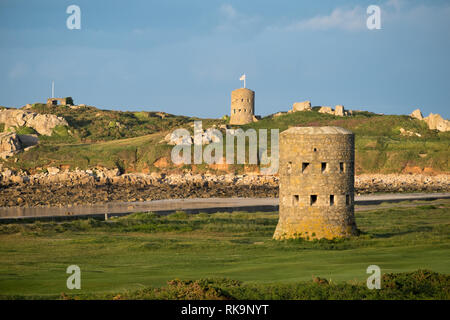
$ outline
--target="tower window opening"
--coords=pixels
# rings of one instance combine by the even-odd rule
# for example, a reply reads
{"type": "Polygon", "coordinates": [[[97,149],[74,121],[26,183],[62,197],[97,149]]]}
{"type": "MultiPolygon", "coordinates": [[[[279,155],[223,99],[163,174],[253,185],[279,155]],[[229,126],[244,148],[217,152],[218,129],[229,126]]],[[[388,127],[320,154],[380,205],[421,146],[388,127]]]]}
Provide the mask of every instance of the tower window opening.
{"type": "Polygon", "coordinates": [[[235,115],[236,113],[236,109],[233,109],[234,113],[235,115]]]}
{"type": "Polygon", "coordinates": [[[313,205],[317,202],[317,195],[311,195],[310,198],[310,203],[311,207],[313,205]]]}
{"type": "Polygon", "coordinates": [[[293,204],[295,205],[299,203],[299,195],[294,195],[293,198],[293,204]]]}
{"type": "Polygon", "coordinates": [[[321,165],[321,167],[322,173],[326,172],[327,168],[327,163],[326,162],[322,162],[321,165]]]}
{"type": "Polygon", "coordinates": [[[333,206],[334,204],[334,195],[330,195],[330,206],[333,206]]]}
{"type": "Polygon", "coordinates": [[[304,162],[302,164],[302,173],[305,172],[306,169],[308,168],[309,164],[310,163],[304,162]]]}
{"type": "Polygon", "coordinates": [[[239,113],[240,113],[242,109],[239,109],[239,113]]]}
{"type": "Polygon", "coordinates": [[[291,174],[292,168],[292,163],[293,162],[289,161],[287,166],[287,170],[288,174],[291,174]]]}
{"type": "Polygon", "coordinates": [[[350,205],[350,195],[347,194],[346,197],[346,205],[350,205]]]}
{"type": "Polygon", "coordinates": [[[313,151],[316,152],[317,152],[317,148],[314,148],[313,151]]]}
{"type": "Polygon", "coordinates": [[[342,162],[339,163],[339,168],[341,173],[344,172],[344,163],[342,162]]]}
{"type": "Polygon", "coordinates": [[[243,100],[245,99],[241,99],[241,102],[245,101],[243,100]]]}

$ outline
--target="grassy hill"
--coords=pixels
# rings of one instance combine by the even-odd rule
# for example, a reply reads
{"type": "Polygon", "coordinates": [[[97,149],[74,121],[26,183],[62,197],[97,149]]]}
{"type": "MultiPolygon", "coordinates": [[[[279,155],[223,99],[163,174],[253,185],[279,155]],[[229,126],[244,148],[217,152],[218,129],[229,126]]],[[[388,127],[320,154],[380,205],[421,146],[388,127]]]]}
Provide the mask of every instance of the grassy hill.
{"type": "MultiPolygon", "coordinates": [[[[203,119],[173,115],[161,112],[127,112],[103,110],[92,107],[85,107],[74,109],[67,106],[47,106],[43,104],[34,104],[31,111],[54,114],[66,118],[70,127],[56,127],[51,137],[41,136],[39,146],[7,161],[7,166],[32,172],[47,166],[60,166],[64,168],[118,167],[124,171],[160,171],[154,165],[155,161],[162,157],[170,158],[171,146],[160,142],[166,134],[181,126],[190,130],[193,120],[203,120],[203,129],[216,125],[227,124],[225,119],[203,119]]],[[[356,136],[356,173],[398,173],[427,168],[427,172],[449,172],[450,144],[450,132],[444,133],[428,129],[425,122],[407,116],[381,115],[365,112],[355,112],[352,116],[340,117],[311,111],[286,114],[277,117],[268,116],[255,123],[242,126],[243,129],[278,129],[282,131],[292,126],[339,126],[353,131],[356,136]],[[405,136],[400,133],[401,128],[421,135],[405,136]]],[[[242,165],[229,166],[229,171],[241,172],[245,169],[242,165]]],[[[210,170],[206,165],[199,165],[194,168],[199,172],[210,170]]],[[[165,171],[180,170],[180,168],[168,167],[165,171]]]]}
{"type": "Polygon", "coordinates": [[[437,172],[449,172],[450,144],[450,132],[441,133],[436,130],[429,130],[425,122],[407,116],[389,115],[381,115],[365,112],[356,112],[353,116],[341,117],[315,112],[298,112],[277,117],[267,117],[258,122],[245,126],[255,128],[279,128],[280,132],[292,126],[339,126],[350,130],[355,133],[356,162],[355,167],[357,173],[395,173],[404,171],[408,167],[418,167],[422,169],[427,167],[437,172]],[[420,136],[405,136],[401,134],[400,128],[422,135],[420,136]]]}

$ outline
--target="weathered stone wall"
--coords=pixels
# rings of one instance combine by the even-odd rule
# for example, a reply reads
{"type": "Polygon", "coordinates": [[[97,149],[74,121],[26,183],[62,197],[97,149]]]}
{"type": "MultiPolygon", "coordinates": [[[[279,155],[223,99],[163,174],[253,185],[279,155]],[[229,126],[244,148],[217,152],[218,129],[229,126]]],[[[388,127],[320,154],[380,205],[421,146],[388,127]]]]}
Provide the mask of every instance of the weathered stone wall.
{"type": "Polygon", "coordinates": [[[296,238],[300,237],[310,239],[346,237],[356,233],[356,226],[354,218],[354,134],[346,129],[335,127],[295,127],[280,133],[280,159],[279,182],[280,212],[279,222],[274,235],[274,239],[296,238]]]}
{"type": "Polygon", "coordinates": [[[240,88],[232,91],[231,96],[231,111],[230,124],[236,125],[240,125],[250,123],[254,121],[254,106],[255,92],[249,89],[245,88],[240,88]]]}

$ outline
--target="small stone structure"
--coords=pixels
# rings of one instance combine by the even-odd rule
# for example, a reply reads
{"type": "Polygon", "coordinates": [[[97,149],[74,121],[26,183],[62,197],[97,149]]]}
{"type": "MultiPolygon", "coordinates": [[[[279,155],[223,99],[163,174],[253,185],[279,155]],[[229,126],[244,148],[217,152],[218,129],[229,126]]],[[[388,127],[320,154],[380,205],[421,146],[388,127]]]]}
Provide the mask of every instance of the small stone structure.
{"type": "Polygon", "coordinates": [[[334,114],[337,116],[345,116],[346,114],[345,109],[343,105],[336,105],[335,108],[334,114]]]}
{"type": "Polygon", "coordinates": [[[330,239],[349,236],[357,234],[357,230],[354,217],[354,135],[351,131],[338,127],[294,127],[280,133],[279,208],[279,221],[273,237],[278,240],[293,238],[318,239],[323,238],[330,239]]]}
{"type": "Polygon", "coordinates": [[[254,116],[254,111],[255,92],[249,89],[245,88],[241,88],[235,90],[231,92],[231,108],[230,125],[240,125],[247,124],[258,120],[254,116]]]}
{"type": "Polygon", "coordinates": [[[73,100],[71,97],[68,97],[64,98],[48,98],[47,101],[47,106],[60,105],[74,105],[73,100]]]}

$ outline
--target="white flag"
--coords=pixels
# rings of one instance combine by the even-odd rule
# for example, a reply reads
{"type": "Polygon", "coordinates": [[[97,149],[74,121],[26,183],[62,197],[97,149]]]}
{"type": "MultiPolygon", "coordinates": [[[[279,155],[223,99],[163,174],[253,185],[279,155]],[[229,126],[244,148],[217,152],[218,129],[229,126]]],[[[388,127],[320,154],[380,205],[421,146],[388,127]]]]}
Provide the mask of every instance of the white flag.
{"type": "Polygon", "coordinates": [[[244,73],[240,78],[239,80],[244,81],[244,89],[246,86],[246,76],[244,73]]]}

